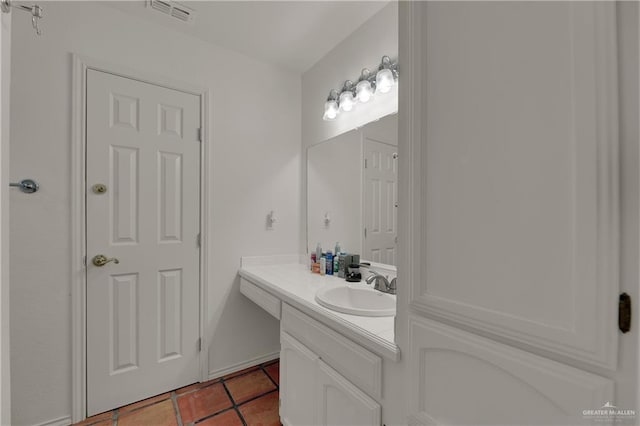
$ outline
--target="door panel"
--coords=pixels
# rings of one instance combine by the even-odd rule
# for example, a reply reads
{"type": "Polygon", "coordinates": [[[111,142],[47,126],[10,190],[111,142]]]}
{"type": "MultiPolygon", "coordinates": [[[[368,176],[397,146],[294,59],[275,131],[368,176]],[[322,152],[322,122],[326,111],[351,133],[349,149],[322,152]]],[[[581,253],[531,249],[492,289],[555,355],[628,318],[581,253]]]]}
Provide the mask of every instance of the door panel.
{"type": "Polygon", "coordinates": [[[182,155],[173,153],[163,152],[158,152],[158,168],[159,172],[158,181],[160,225],[159,230],[159,241],[164,242],[181,241],[182,235],[181,229],[182,219],[181,215],[182,211],[182,205],[181,201],[182,197],[182,155]]]}
{"type": "Polygon", "coordinates": [[[618,287],[618,166],[617,149],[615,11],[614,4],[559,2],[458,3],[432,2],[422,8],[424,61],[428,66],[423,85],[424,94],[423,137],[420,156],[420,213],[422,230],[413,230],[419,237],[420,280],[411,289],[411,305],[419,311],[609,369],[617,368],[616,302],[618,287]]]}
{"type": "Polygon", "coordinates": [[[138,160],[139,150],[136,148],[117,146],[109,146],[109,153],[110,167],[112,171],[112,176],[111,187],[114,193],[112,207],[112,239],[111,244],[115,245],[120,244],[129,244],[138,242],[138,219],[139,215],[138,210],[138,160]]]}
{"type": "Polygon", "coordinates": [[[110,326],[109,346],[111,354],[111,369],[110,374],[115,374],[134,369],[139,367],[138,356],[138,338],[139,320],[137,296],[138,292],[138,274],[124,274],[110,277],[108,306],[110,307],[108,322],[110,326]]]}
{"type": "Polygon", "coordinates": [[[182,269],[159,271],[159,302],[158,306],[159,330],[159,361],[165,361],[179,356],[182,352],[182,316],[181,297],[183,290],[182,269]]]}
{"type": "Polygon", "coordinates": [[[92,415],[198,381],[199,377],[199,250],[197,239],[199,228],[199,180],[200,146],[197,135],[200,124],[200,100],[198,96],[89,69],[87,79],[87,377],[88,414],[92,415]],[[96,267],[91,260],[98,253],[118,260],[96,267]],[[106,192],[93,191],[94,184],[106,184],[106,192]]]}
{"type": "Polygon", "coordinates": [[[420,375],[411,392],[411,411],[416,419],[430,419],[437,424],[513,425],[520,424],[545,425],[578,424],[584,423],[583,410],[600,408],[606,401],[612,401],[614,394],[614,381],[513,348],[492,341],[430,320],[415,318],[410,324],[412,370],[420,375]]]}

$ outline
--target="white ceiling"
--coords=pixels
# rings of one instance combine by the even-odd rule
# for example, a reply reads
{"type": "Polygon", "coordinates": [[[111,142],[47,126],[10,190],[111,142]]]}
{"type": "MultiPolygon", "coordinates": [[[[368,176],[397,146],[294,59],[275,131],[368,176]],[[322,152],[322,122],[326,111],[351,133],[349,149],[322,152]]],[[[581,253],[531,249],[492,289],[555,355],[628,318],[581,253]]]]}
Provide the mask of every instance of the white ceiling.
{"type": "Polygon", "coordinates": [[[108,4],[132,15],[161,24],[223,47],[296,71],[303,72],[307,70],[334,47],[386,5],[389,1],[179,1],[196,11],[195,21],[191,23],[180,22],[146,6],[145,1],[126,1],[108,2],[108,4]]]}

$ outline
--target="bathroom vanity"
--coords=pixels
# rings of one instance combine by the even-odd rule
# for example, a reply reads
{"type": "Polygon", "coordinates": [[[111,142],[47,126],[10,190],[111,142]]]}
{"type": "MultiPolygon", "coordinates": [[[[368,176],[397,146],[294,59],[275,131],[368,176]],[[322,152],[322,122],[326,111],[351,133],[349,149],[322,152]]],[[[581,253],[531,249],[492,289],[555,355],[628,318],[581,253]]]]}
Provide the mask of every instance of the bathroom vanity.
{"type": "Polygon", "coordinates": [[[246,257],[242,259],[240,289],[242,293],[280,321],[280,341],[281,345],[280,378],[281,421],[286,425],[377,425],[393,423],[393,393],[388,390],[398,378],[394,372],[401,355],[394,341],[394,316],[366,317],[337,312],[321,306],[315,299],[318,290],[332,286],[347,286],[347,281],[337,277],[312,274],[299,256],[278,256],[274,257],[246,257]]]}

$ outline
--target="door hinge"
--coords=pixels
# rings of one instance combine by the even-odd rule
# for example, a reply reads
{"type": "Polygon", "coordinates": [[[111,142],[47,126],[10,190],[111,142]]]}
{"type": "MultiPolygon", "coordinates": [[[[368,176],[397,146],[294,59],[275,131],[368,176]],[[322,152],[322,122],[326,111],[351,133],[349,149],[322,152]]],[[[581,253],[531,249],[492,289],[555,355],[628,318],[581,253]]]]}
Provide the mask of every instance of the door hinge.
{"type": "Polygon", "coordinates": [[[197,131],[197,138],[198,142],[202,142],[202,128],[198,128],[197,131]]]}
{"type": "Polygon", "coordinates": [[[368,162],[366,158],[364,160],[364,168],[367,168],[368,166],[368,162]]]}
{"type": "Polygon", "coordinates": [[[626,333],[630,330],[631,324],[632,308],[631,297],[626,293],[622,293],[619,297],[619,307],[618,324],[619,328],[622,333],[626,333]]]}
{"type": "Polygon", "coordinates": [[[364,231],[364,238],[367,238],[367,229],[365,226],[364,231]]]}
{"type": "Polygon", "coordinates": [[[202,338],[199,338],[197,342],[197,346],[198,352],[201,352],[202,350],[202,338]]]}
{"type": "Polygon", "coordinates": [[[200,247],[201,247],[201,235],[199,232],[197,235],[197,246],[200,247]]]}

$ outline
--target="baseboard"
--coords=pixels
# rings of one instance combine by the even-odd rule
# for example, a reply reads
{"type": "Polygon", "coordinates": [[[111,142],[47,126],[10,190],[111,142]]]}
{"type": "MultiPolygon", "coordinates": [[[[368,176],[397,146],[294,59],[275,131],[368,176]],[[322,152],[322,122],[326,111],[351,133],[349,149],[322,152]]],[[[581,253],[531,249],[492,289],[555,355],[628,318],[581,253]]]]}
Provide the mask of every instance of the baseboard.
{"type": "Polygon", "coordinates": [[[272,353],[261,356],[224,368],[210,371],[209,374],[209,380],[216,379],[225,375],[229,374],[266,362],[279,358],[280,354],[279,352],[272,353]]]}
{"type": "Polygon", "coordinates": [[[72,424],[71,416],[65,416],[57,418],[36,424],[32,425],[34,426],[68,426],[72,424]]]}

